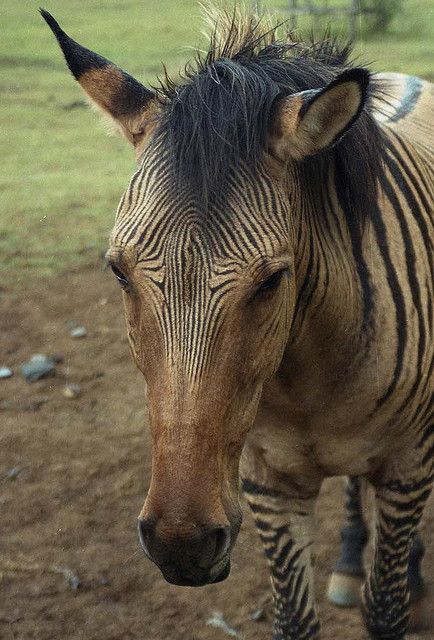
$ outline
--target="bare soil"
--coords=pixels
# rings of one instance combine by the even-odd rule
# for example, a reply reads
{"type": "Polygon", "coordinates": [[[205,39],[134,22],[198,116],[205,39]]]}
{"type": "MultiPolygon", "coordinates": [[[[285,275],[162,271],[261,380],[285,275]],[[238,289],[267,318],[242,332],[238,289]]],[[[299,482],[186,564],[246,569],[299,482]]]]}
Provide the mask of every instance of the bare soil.
{"type": "MultiPolygon", "coordinates": [[[[124,330],[120,294],[112,278],[97,266],[47,280],[29,281],[24,289],[0,289],[0,365],[13,366],[15,376],[0,383],[0,640],[80,640],[225,640],[225,632],[205,624],[215,610],[220,611],[245,640],[271,638],[271,616],[268,573],[257,536],[247,512],[234,555],[231,576],[223,583],[198,589],[173,587],[165,583],[158,570],[139,552],[135,519],[142,505],[150,476],[150,442],[145,424],[144,385],[130,358],[124,330]],[[35,353],[63,355],[63,362],[58,364],[56,376],[28,385],[19,374],[19,366],[35,353]],[[87,338],[71,339],[67,323],[71,320],[87,326],[87,338]],[[66,382],[81,384],[82,396],[71,400],[61,394],[66,382]],[[257,608],[264,608],[266,618],[256,622],[249,617],[257,608]]],[[[358,611],[334,609],[325,599],[326,580],[336,558],[342,511],[342,480],[327,480],[318,506],[316,552],[317,590],[324,640],[362,640],[365,636],[358,611]]],[[[434,506],[431,500],[422,527],[427,550],[423,571],[432,591],[434,580],[434,506]]],[[[434,627],[409,637],[434,639],[434,627]]],[[[432,595],[425,602],[425,615],[433,614],[434,603],[432,595]]]]}

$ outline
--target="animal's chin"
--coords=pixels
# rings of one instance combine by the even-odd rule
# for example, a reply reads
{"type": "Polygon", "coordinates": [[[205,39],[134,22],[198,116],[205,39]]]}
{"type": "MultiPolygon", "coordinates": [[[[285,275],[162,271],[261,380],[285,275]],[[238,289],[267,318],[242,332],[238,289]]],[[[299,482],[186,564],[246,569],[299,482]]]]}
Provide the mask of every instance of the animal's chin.
{"type": "Polygon", "coordinates": [[[181,570],[164,567],[160,569],[164,578],[168,583],[179,586],[199,587],[220,582],[224,580],[229,576],[231,568],[230,558],[225,561],[224,567],[216,571],[212,570],[205,572],[201,570],[197,573],[190,571],[186,572],[181,570]]]}
{"type": "Polygon", "coordinates": [[[231,568],[231,566],[230,559],[228,559],[224,567],[216,576],[211,582],[212,584],[224,581],[230,574],[231,568]]]}

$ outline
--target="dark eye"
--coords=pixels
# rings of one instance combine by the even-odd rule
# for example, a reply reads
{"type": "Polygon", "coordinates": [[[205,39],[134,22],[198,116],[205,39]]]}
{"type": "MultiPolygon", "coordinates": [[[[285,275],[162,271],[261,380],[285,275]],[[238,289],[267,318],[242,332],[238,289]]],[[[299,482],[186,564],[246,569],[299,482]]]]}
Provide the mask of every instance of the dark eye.
{"type": "Polygon", "coordinates": [[[129,282],[127,278],[125,276],[116,266],[112,265],[110,265],[111,269],[112,269],[113,273],[121,285],[123,289],[127,289],[129,286],[129,282]]]}
{"type": "Polygon", "coordinates": [[[288,273],[288,269],[282,269],[275,272],[260,285],[257,290],[256,295],[263,293],[270,292],[277,289],[281,281],[283,276],[288,273]]]}

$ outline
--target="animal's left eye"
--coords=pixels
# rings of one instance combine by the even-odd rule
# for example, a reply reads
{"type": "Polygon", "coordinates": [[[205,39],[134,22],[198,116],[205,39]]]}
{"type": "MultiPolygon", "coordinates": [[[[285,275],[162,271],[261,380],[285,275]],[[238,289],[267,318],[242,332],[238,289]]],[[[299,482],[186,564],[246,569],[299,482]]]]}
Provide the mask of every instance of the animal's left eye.
{"type": "Polygon", "coordinates": [[[110,266],[115,276],[123,288],[126,289],[129,287],[129,282],[125,275],[115,266],[111,264],[110,266]]]}
{"type": "Polygon", "coordinates": [[[278,288],[283,276],[289,272],[286,268],[277,271],[268,278],[263,282],[261,284],[258,288],[256,294],[260,294],[263,292],[270,292],[278,288]]]}

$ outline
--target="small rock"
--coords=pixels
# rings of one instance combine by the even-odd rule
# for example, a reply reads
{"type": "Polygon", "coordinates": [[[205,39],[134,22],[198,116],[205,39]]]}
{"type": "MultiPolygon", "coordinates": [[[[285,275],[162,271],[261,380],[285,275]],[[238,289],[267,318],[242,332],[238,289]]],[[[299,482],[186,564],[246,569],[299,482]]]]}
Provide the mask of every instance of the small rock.
{"type": "Polygon", "coordinates": [[[266,617],[264,609],[260,608],[254,610],[249,616],[250,619],[257,622],[264,620],[266,617]]]}
{"type": "Polygon", "coordinates": [[[26,381],[29,383],[36,381],[44,377],[55,374],[55,362],[50,358],[42,354],[33,355],[30,360],[21,366],[21,372],[26,381]]]}
{"type": "Polygon", "coordinates": [[[12,376],[13,375],[13,371],[10,368],[6,367],[0,367],[0,379],[8,378],[12,376]]]}
{"type": "Polygon", "coordinates": [[[74,399],[78,397],[81,393],[81,389],[80,385],[72,383],[65,385],[62,392],[64,397],[70,399],[74,399]]]}
{"type": "Polygon", "coordinates": [[[22,469],[18,467],[11,467],[6,473],[6,477],[9,479],[13,480],[17,478],[20,473],[21,473],[22,469]]]}
{"type": "Polygon", "coordinates": [[[206,622],[207,625],[216,628],[220,629],[230,637],[239,638],[241,637],[237,631],[227,623],[222,614],[216,610],[213,614],[206,622]]]}
{"type": "Polygon", "coordinates": [[[102,577],[98,579],[98,584],[102,586],[106,586],[110,585],[110,580],[106,577],[102,577]]]}
{"type": "Polygon", "coordinates": [[[71,589],[75,591],[81,586],[81,581],[76,571],[69,568],[55,565],[53,565],[50,569],[56,573],[62,574],[68,583],[71,589]]]}
{"type": "Polygon", "coordinates": [[[78,575],[74,574],[70,576],[68,581],[70,586],[72,590],[77,590],[80,586],[81,583],[79,578],[78,575]]]}
{"type": "Polygon", "coordinates": [[[86,336],[87,335],[87,331],[85,327],[83,326],[77,326],[70,329],[70,333],[71,337],[76,338],[81,338],[86,336]]]}

